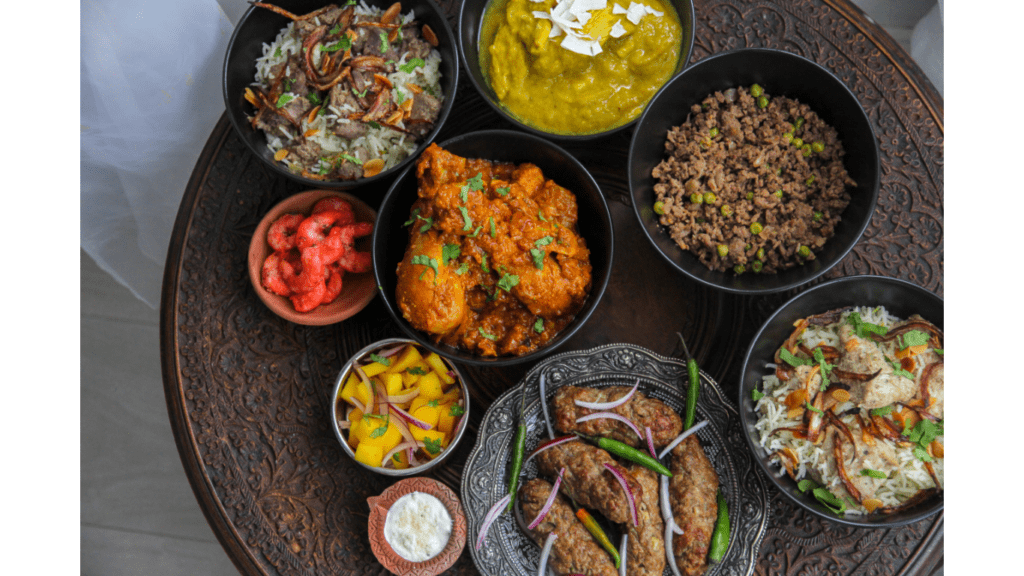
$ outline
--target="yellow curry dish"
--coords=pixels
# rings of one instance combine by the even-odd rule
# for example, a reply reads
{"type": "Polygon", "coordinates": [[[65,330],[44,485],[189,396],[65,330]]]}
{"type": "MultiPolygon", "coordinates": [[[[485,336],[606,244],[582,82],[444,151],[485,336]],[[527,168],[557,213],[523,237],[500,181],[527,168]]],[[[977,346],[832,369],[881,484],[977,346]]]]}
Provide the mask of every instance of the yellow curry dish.
{"type": "Polygon", "coordinates": [[[577,202],[574,193],[546,178],[539,167],[530,163],[518,165],[459,157],[431,143],[417,163],[418,195],[408,219],[409,241],[404,258],[397,268],[396,300],[404,318],[416,329],[426,333],[436,342],[488,357],[520,356],[545,345],[573,320],[584,304],[592,287],[590,253],[577,228],[577,202]]]}
{"type": "Polygon", "coordinates": [[[485,13],[481,35],[481,68],[502,106],[523,123],[549,133],[568,135],[595,134],[623,125],[638,117],[649,100],[676,71],[680,59],[682,31],[679,17],[670,3],[659,0],[493,0],[485,13]]]}

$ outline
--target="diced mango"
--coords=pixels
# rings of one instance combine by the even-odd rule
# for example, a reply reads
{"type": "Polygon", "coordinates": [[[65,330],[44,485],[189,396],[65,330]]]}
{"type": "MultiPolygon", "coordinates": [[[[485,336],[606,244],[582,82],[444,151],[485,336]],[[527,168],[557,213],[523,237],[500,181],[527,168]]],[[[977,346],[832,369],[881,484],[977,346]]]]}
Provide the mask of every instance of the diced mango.
{"type": "Polygon", "coordinates": [[[408,345],[404,350],[392,364],[388,371],[392,373],[400,373],[420,360],[422,357],[416,346],[408,345]]]}
{"type": "Polygon", "coordinates": [[[441,357],[435,353],[431,353],[425,360],[431,368],[440,378],[445,384],[451,384],[455,382],[455,379],[448,374],[449,368],[441,357]]]}
{"type": "Polygon", "coordinates": [[[452,403],[441,404],[440,408],[438,422],[436,428],[441,431],[450,436],[454,433],[454,424],[456,417],[451,414],[452,403]]]}
{"type": "Polygon", "coordinates": [[[405,387],[411,387],[420,377],[420,375],[412,374],[407,371],[401,373],[402,382],[405,387]]]}
{"type": "Polygon", "coordinates": [[[441,451],[433,452],[429,449],[431,445],[439,445],[442,450],[448,445],[447,435],[438,430],[423,430],[416,427],[411,427],[410,429],[415,439],[422,441],[428,445],[424,450],[431,458],[436,457],[441,451]]]}
{"type": "Polygon", "coordinates": [[[432,400],[427,398],[426,398],[421,395],[413,399],[410,404],[408,412],[411,414],[432,400]]]}
{"type": "Polygon", "coordinates": [[[406,450],[400,450],[393,455],[391,459],[391,465],[396,469],[405,469],[409,467],[409,464],[406,452],[406,450]]]}
{"type": "Polygon", "coordinates": [[[353,373],[347,380],[339,396],[347,402],[352,403],[353,396],[358,401],[365,406],[369,399],[369,392],[362,383],[358,376],[353,373]]]}
{"type": "Polygon", "coordinates": [[[428,424],[433,428],[437,428],[440,411],[438,406],[432,406],[433,401],[419,407],[414,412],[410,413],[416,418],[423,421],[428,424]]]}
{"type": "Polygon", "coordinates": [[[439,401],[442,403],[449,404],[457,402],[461,397],[461,387],[455,386],[443,394],[439,401]]]}
{"type": "Polygon", "coordinates": [[[361,420],[363,416],[363,412],[357,408],[352,408],[347,415],[346,419],[353,424],[361,420]]]}
{"type": "Polygon", "coordinates": [[[367,430],[367,437],[361,441],[360,445],[367,444],[382,447],[385,453],[389,451],[399,444],[402,440],[403,436],[394,422],[389,422],[385,428],[384,421],[373,419],[375,422],[366,423],[367,418],[364,418],[364,426],[367,430]]]}
{"type": "Polygon", "coordinates": [[[443,394],[439,377],[436,372],[432,372],[420,378],[416,385],[420,391],[420,397],[428,399],[439,399],[443,394]]]}
{"type": "Polygon", "coordinates": [[[401,374],[393,373],[384,374],[385,387],[388,395],[397,395],[403,387],[402,377],[401,374]]]}
{"type": "Polygon", "coordinates": [[[369,466],[380,467],[385,453],[382,447],[369,444],[365,442],[361,442],[355,451],[355,458],[356,460],[369,466]]]}
{"type": "Polygon", "coordinates": [[[362,370],[367,377],[371,378],[386,371],[389,367],[377,362],[373,362],[363,367],[362,366],[362,370]]]}

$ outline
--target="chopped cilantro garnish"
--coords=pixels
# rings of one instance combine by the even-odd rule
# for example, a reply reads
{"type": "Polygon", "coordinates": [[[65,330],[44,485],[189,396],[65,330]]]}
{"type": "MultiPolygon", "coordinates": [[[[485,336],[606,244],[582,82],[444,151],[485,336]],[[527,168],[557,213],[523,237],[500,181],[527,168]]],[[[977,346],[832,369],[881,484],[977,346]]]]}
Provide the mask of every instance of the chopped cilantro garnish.
{"type": "Polygon", "coordinates": [[[460,276],[464,274],[468,271],[468,264],[463,262],[455,272],[456,274],[460,276]]]}
{"type": "Polygon", "coordinates": [[[480,171],[475,176],[467,180],[467,184],[471,187],[470,188],[476,191],[480,191],[483,189],[482,174],[480,171]]]}
{"type": "Polygon", "coordinates": [[[421,67],[425,64],[424,60],[417,58],[412,58],[405,64],[398,67],[402,72],[409,73],[413,72],[416,68],[421,67]]]}
{"type": "Polygon", "coordinates": [[[442,264],[449,267],[451,261],[458,259],[461,253],[461,249],[459,244],[445,244],[442,248],[442,264]]]}
{"type": "Polygon", "coordinates": [[[534,325],[534,329],[536,333],[542,333],[544,330],[544,322],[542,318],[538,318],[535,323],[534,325]]]}
{"type": "Polygon", "coordinates": [[[915,346],[923,345],[928,343],[930,339],[930,335],[924,332],[917,330],[911,330],[898,338],[898,342],[900,350],[915,346]]]}
{"type": "Polygon", "coordinates": [[[466,203],[468,200],[469,185],[463,185],[460,190],[460,194],[459,195],[461,202],[466,203]]]}
{"type": "Polygon", "coordinates": [[[295,79],[291,78],[285,78],[282,83],[283,89],[285,92],[290,91],[292,86],[295,82],[295,79]]]}
{"type": "Polygon", "coordinates": [[[835,514],[843,514],[847,508],[846,503],[838,498],[829,491],[827,489],[819,487],[812,490],[812,492],[816,499],[828,509],[835,514]]]}
{"type": "Polygon", "coordinates": [[[483,328],[478,328],[478,332],[481,336],[490,340],[495,341],[497,340],[497,336],[490,334],[483,330],[483,328]]]}
{"type": "Polygon", "coordinates": [[[813,359],[820,365],[820,373],[822,381],[821,383],[820,390],[823,391],[827,389],[830,384],[829,376],[833,366],[827,362],[825,360],[823,351],[819,347],[815,347],[812,352],[813,359]]]}
{"type": "Polygon", "coordinates": [[[888,331],[888,329],[882,326],[862,321],[859,313],[853,311],[847,318],[847,322],[853,326],[855,334],[859,337],[864,338],[872,333],[880,335],[885,335],[888,331]]]}
{"type": "Polygon", "coordinates": [[[369,89],[369,87],[360,92],[356,91],[355,87],[351,89],[352,93],[356,96],[360,98],[361,98],[365,97],[369,89]]]}
{"type": "Polygon", "coordinates": [[[913,453],[915,457],[924,462],[930,462],[934,459],[928,454],[926,449],[919,446],[914,446],[913,453]]]}
{"type": "Polygon", "coordinates": [[[483,271],[489,273],[490,271],[489,267],[488,266],[488,256],[486,252],[482,253],[481,267],[483,271]]]}
{"type": "Polygon", "coordinates": [[[427,370],[421,367],[417,366],[413,366],[405,371],[411,375],[425,375],[429,372],[427,370]]]}
{"type": "Polygon", "coordinates": [[[473,221],[469,215],[468,210],[465,206],[460,206],[459,209],[464,219],[464,224],[463,231],[468,231],[473,229],[473,221]]]}
{"type": "Polygon", "coordinates": [[[417,218],[420,211],[419,207],[412,210],[409,220],[403,223],[403,227],[407,227],[414,223],[417,218]]]}
{"type": "Polygon", "coordinates": [[[282,56],[282,52],[281,47],[277,47],[275,51],[273,56],[276,58],[276,57],[280,57],[282,56]]]}
{"type": "Polygon", "coordinates": [[[543,270],[543,265],[545,253],[544,251],[533,247],[530,251],[533,261],[535,267],[540,270],[543,270]]]}
{"type": "Polygon", "coordinates": [[[541,210],[538,210],[538,215],[539,219],[545,222],[549,221],[545,218],[542,208],[541,210]]]}
{"type": "Polygon", "coordinates": [[[507,187],[500,187],[495,189],[495,190],[499,195],[504,196],[508,195],[510,191],[510,187],[506,186],[507,187]]]}
{"type": "Polygon", "coordinates": [[[519,276],[505,273],[496,285],[505,291],[510,293],[512,288],[519,284],[519,276]]]}
{"type": "Polygon", "coordinates": [[[307,96],[308,100],[315,105],[319,105],[323,103],[319,95],[315,92],[310,92],[307,96]]]}
{"type": "Polygon", "coordinates": [[[439,401],[436,399],[427,402],[428,407],[436,407],[439,405],[439,401]]]}
{"type": "Polygon", "coordinates": [[[809,401],[805,401],[805,405],[807,409],[813,412],[823,415],[825,413],[820,409],[816,408],[811,405],[809,401]]]}
{"type": "Polygon", "coordinates": [[[780,348],[780,358],[788,364],[794,367],[813,364],[810,360],[797,357],[790,352],[785,348],[780,348]]]}
{"type": "Polygon", "coordinates": [[[401,461],[400,457],[401,451],[396,453],[392,456],[392,460],[396,463],[401,463],[401,461]]]}
{"type": "Polygon", "coordinates": [[[351,43],[347,36],[338,41],[329,45],[321,45],[320,48],[321,52],[333,53],[340,50],[344,50],[348,49],[351,45],[351,43]],[[346,43],[349,46],[345,46],[346,43]]]}
{"type": "Polygon", "coordinates": [[[357,158],[344,153],[339,154],[340,157],[353,163],[358,165],[362,165],[363,163],[362,161],[357,158]]]}
{"type": "Polygon", "coordinates": [[[424,444],[425,450],[431,454],[436,455],[442,450],[441,439],[432,439],[428,437],[424,437],[424,444]]]}
{"type": "Polygon", "coordinates": [[[535,246],[539,248],[548,245],[555,239],[551,236],[545,236],[535,241],[535,246]]]}
{"type": "Polygon", "coordinates": [[[377,129],[381,129],[381,125],[375,121],[373,121],[366,123],[372,128],[377,129]]]}
{"type": "Polygon", "coordinates": [[[335,35],[333,34],[338,34],[341,30],[341,29],[340,25],[336,24],[333,28],[329,30],[328,34],[335,35]]]}
{"type": "Polygon", "coordinates": [[[496,238],[496,230],[495,223],[493,217],[489,217],[490,230],[490,234],[492,238],[496,238]]]}
{"type": "Polygon", "coordinates": [[[357,0],[347,0],[345,6],[350,6],[355,5],[357,4],[357,0]]]}
{"type": "Polygon", "coordinates": [[[751,390],[751,394],[752,400],[756,402],[763,398],[765,395],[764,393],[755,388],[751,390]]]}
{"type": "Polygon", "coordinates": [[[289,94],[282,94],[278,99],[276,105],[277,108],[281,108],[293,100],[294,100],[294,96],[289,94]]]}
{"type": "Polygon", "coordinates": [[[479,234],[482,229],[482,226],[478,226],[474,231],[473,233],[468,236],[468,237],[472,238],[476,238],[479,234]]]}
{"type": "Polygon", "coordinates": [[[381,53],[385,53],[388,50],[389,46],[387,38],[387,33],[383,32],[380,32],[379,35],[381,41],[380,50],[381,53]]]}
{"type": "Polygon", "coordinates": [[[799,481],[797,485],[798,489],[802,492],[806,492],[811,489],[818,487],[817,483],[810,479],[805,478],[799,481]]]}
{"type": "MultiPolygon", "coordinates": [[[[436,282],[438,271],[438,264],[436,259],[420,254],[422,255],[414,255],[409,262],[414,265],[423,265],[433,270],[435,274],[435,282],[436,282]]],[[[419,277],[422,278],[423,274],[419,277]]]]}
{"type": "Polygon", "coordinates": [[[449,414],[454,417],[460,416],[465,413],[465,409],[460,405],[452,405],[451,410],[450,408],[449,414]]]}
{"type": "Polygon", "coordinates": [[[945,350],[936,348],[935,350],[934,348],[934,352],[940,355],[944,355],[944,351],[945,350]]]}
{"type": "Polygon", "coordinates": [[[886,357],[886,361],[892,366],[895,375],[903,376],[911,380],[915,380],[915,376],[911,373],[903,369],[900,360],[893,360],[886,357]]]}
{"type": "Polygon", "coordinates": [[[426,223],[420,227],[419,231],[421,234],[425,232],[430,229],[433,223],[432,217],[423,218],[422,216],[416,216],[426,223]]]}
{"type": "Polygon", "coordinates": [[[868,476],[877,479],[885,479],[889,477],[884,473],[876,470],[865,468],[860,471],[861,476],[868,476]]]}
{"type": "Polygon", "coordinates": [[[888,415],[893,412],[893,405],[888,405],[890,406],[885,406],[871,410],[869,414],[883,417],[888,415]]]}
{"type": "Polygon", "coordinates": [[[400,89],[396,88],[395,90],[396,102],[397,104],[401,104],[405,99],[405,95],[404,94],[400,89]]]}
{"type": "Polygon", "coordinates": [[[388,367],[391,365],[391,359],[380,356],[375,353],[370,354],[370,359],[373,361],[383,365],[383,366],[388,367]]]}
{"type": "Polygon", "coordinates": [[[320,167],[317,173],[320,175],[325,175],[330,172],[331,164],[326,158],[320,158],[320,167]]]}
{"type": "Polygon", "coordinates": [[[378,438],[384,435],[387,431],[387,425],[376,428],[370,432],[370,438],[378,438]]]}

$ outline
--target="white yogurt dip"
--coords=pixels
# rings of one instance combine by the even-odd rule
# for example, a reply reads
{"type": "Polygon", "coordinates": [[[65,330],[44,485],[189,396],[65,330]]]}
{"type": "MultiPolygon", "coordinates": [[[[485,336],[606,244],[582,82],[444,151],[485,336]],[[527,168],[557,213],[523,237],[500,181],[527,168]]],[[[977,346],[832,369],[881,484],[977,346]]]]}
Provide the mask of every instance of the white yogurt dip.
{"type": "Polygon", "coordinates": [[[386,517],[384,529],[384,537],[393,550],[404,559],[414,562],[423,562],[435,556],[444,549],[450,537],[453,524],[450,514],[440,500],[433,496],[422,492],[413,492],[398,499],[390,508],[386,517]]]}

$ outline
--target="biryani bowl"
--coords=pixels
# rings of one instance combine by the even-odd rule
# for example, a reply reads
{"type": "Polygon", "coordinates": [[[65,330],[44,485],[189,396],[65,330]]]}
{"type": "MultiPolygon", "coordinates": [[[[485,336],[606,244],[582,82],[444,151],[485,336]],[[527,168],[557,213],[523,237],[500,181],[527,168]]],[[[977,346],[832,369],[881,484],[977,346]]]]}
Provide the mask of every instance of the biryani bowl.
{"type": "MultiPolygon", "coordinates": [[[[282,0],[273,3],[279,10],[256,6],[250,7],[241,18],[229,42],[224,64],[222,85],[227,114],[236,131],[249,149],[272,172],[311,187],[334,189],[348,189],[358,193],[357,188],[386,179],[398,172],[435,138],[450,113],[454,101],[458,77],[458,62],[454,36],[444,13],[433,0],[407,0],[401,3],[401,14],[413,11],[416,20],[431,29],[436,37],[440,61],[436,69],[440,76],[440,90],[443,97],[438,114],[431,130],[422,136],[412,151],[393,165],[387,154],[381,154],[386,165],[374,175],[351,180],[341,180],[319,174],[326,165],[317,170],[315,166],[305,173],[290,168],[274,140],[283,134],[275,134],[269,138],[263,130],[255,129],[253,119],[259,113],[254,101],[264,108],[264,104],[252,91],[257,72],[257,61],[264,57],[281,32],[293,20],[279,11],[297,15],[306,15],[324,7],[325,3],[312,0],[282,0]]],[[[389,150],[378,136],[385,134],[390,140],[398,132],[378,129],[371,125],[366,134],[353,142],[369,150],[374,160],[380,159],[375,151],[380,145],[389,150]]],[[[327,136],[325,131],[314,133],[315,127],[303,132],[303,139],[316,143],[327,136]]],[[[361,5],[386,11],[392,3],[379,0],[362,0],[361,5]]],[[[329,111],[325,106],[317,106],[301,119],[304,127],[311,117],[314,123],[321,121],[314,112],[329,111]]],[[[347,149],[339,154],[331,150],[330,157],[343,164],[344,156],[353,156],[347,149]]],[[[288,105],[287,95],[281,95],[271,106],[288,105]]],[[[290,134],[298,129],[289,124],[285,129],[290,134]]],[[[371,173],[380,167],[374,164],[372,169],[367,165],[367,172],[371,173]]]]}
{"type": "Polygon", "coordinates": [[[739,386],[740,414],[744,435],[757,462],[774,485],[797,506],[827,521],[856,527],[885,528],[912,523],[928,517],[942,510],[944,501],[942,491],[916,504],[889,514],[877,513],[862,515],[845,514],[840,516],[830,512],[807,490],[801,490],[799,483],[790,477],[761,441],[762,433],[756,428],[762,413],[756,409],[755,390],[760,392],[765,377],[774,373],[771,367],[776,364],[775,352],[794,331],[794,323],[807,317],[846,307],[883,307],[892,316],[905,319],[916,313],[942,329],[944,317],[944,305],[942,299],[918,286],[905,281],[875,276],[854,276],[826,282],[799,294],[784,304],[765,323],[754,338],[745,356],[739,386]]]}

